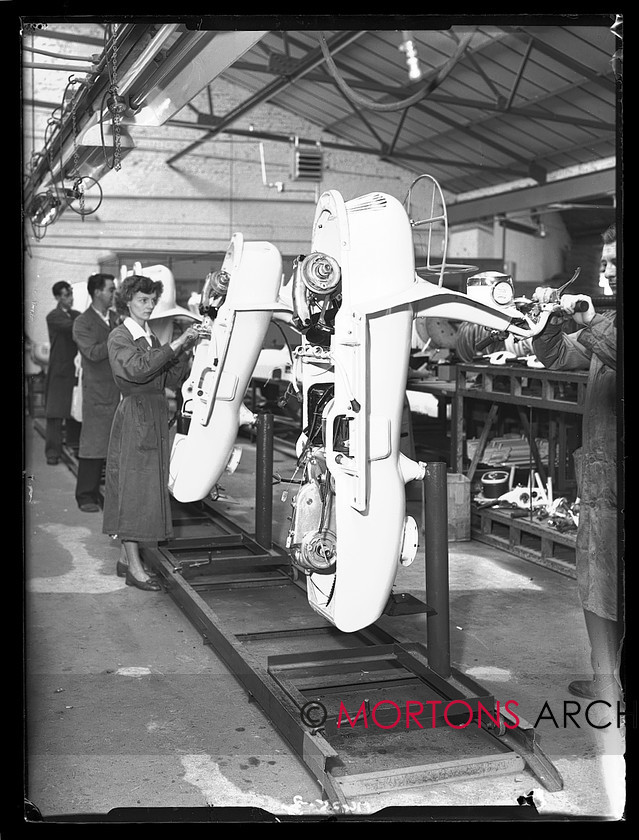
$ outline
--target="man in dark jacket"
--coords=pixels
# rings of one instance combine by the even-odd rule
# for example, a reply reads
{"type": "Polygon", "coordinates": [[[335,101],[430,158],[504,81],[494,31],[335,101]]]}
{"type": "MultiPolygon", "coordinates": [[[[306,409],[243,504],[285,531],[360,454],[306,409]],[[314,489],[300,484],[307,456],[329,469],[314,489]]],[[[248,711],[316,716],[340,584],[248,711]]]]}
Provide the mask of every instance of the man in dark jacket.
{"type": "MultiPolygon", "coordinates": [[[[542,333],[534,339],[534,351],[545,367],[556,370],[589,370],[582,427],[582,447],[574,453],[580,506],[576,545],[576,564],[578,589],[591,649],[593,680],[573,680],[568,688],[573,695],[589,699],[601,699],[614,702],[621,699],[618,677],[619,652],[622,636],[622,624],[620,620],[620,573],[617,556],[618,524],[617,497],[617,445],[621,429],[617,427],[616,350],[617,332],[615,311],[596,314],[589,296],[564,294],[560,299],[563,316],[571,316],[579,329],[569,335],[562,331],[560,318],[552,318],[542,333]],[[586,311],[575,311],[580,300],[589,304],[586,311]]],[[[614,226],[604,232],[601,268],[612,290],[616,294],[616,234],[614,226]]]]}
{"type": "Polygon", "coordinates": [[[57,281],[51,289],[58,305],[46,317],[50,347],[45,390],[45,411],[46,421],[45,444],[45,454],[48,464],[57,464],[62,454],[63,428],[66,433],[66,443],[70,446],[77,446],[80,428],[78,423],[71,416],[71,403],[76,374],[74,360],[78,350],[72,336],[73,321],[81,314],[73,308],[73,290],[67,281],[57,281]]]}
{"type": "Polygon", "coordinates": [[[111,309],[116,285],[112,274],[97,273],[89,277],[87,287],[91,304],[73,323],[73,337],[81,354],[82,376],[82,427],[80,441],[78,468],[75,496],[78,506],[83,512],[96,512],[100,510],[99,501],[101,476],[107,453],[112,420],[120,398],[120,393],[115,383],[108,358],[107,341],[110,332],[117,323],[117,314],[111,309]]]}

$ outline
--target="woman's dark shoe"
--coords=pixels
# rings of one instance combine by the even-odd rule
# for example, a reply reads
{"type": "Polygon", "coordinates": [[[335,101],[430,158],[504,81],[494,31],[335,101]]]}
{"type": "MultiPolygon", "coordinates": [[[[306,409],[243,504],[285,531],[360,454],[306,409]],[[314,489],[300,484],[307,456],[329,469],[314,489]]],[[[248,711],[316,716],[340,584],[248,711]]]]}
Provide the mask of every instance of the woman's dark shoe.
{"type": "Polygon", "coordinates": [[[147,580],[141,581],[134,577],[127,567],[125,575],[125,583],[129,586],[133,586],[146,591],[160,591],[162,587],[156,580],[150,578],[147,580]]]}
{"type": "MultiPolygon", "coordinates": [[[[128,565],[119,559],[118,559],[116,563],[116,572],[118,577],[125,577],[128,569],[128,565]]],[[[147,572],[148,576],[153,579],[157,579],[157,575],[151,572],[147,572]]]]}
{"type": "Polygon", "coordinates": [[[98,504],[94,503],[84,503],[79,505],[79,509],[84,512],[99,512],[100,508],[98,504]]]}

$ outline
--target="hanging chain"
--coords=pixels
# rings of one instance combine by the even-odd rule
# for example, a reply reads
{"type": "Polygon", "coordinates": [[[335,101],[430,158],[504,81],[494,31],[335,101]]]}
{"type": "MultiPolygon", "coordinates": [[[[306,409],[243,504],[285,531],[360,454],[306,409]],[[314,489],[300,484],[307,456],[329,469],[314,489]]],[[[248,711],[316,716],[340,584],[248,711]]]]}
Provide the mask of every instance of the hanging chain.
{"type": "MultiPolygon", "coordinates": [[[[46,131],[45,133],[45,151],[53,184],[55,185],[53,174],[53,158],[51,146],[50,142],[46,138],[46,131]]],[[[55,125],[56,121],[51,118],[48,122],[47,127],[50,125],[55,125]]]]}
{"type": "Polygon", "coordinates": [[[117,84],[117,45],[116,41],[117,25],[115,25],[113,31],[112,39],[113,43],[113,48],[111,62],[111,84],[109,90],[111,95],[108,101],[108,107],[112,114],[114,139],[114,163],[113,168],[118,172],[121,167],[121,128],[120,124],[122,116],[123,107],[119,96],[117,84]]]}
{"type": "MultiPolygon", "coordinates": [[[[53,156],[50,142],[46,138],[46,130],[45,133],[45,151],[52,180],[53,194],[50,187],[47,191],[54,199],[57,199],[57,189],[53,175],[53,156]]],[[[40,227],[32,222],[33,233],[36,240],[40,240],[44,238],[46,231],[46,225],[40,227]]],[[[56,124],[56,120],[50,118],[46,126],[56,124]]]]}
{"type": "Polygon", "coordinates": [[[80,214],[84,222],[85,210],[85,194],[82,182],[82,177],[79,168],[79,156],[77,140],[76,102],[75,96],[73,96],[71,104],[72,114],[73,140],[73,152],[74,168],[71,174],[75,179],[74,190],[79,191],[79,196],[80,214]]]}

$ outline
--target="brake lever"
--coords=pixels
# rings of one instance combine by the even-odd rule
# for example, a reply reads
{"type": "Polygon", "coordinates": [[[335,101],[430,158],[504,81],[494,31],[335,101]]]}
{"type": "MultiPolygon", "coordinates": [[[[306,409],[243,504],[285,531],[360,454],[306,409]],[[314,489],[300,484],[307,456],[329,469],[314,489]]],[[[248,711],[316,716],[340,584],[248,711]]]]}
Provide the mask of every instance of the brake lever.
{"type": "MultiPolygon", "coordinates": [[[[536,324],[526,317],[526,320],[531,327],[531,331],[530,338],[533,338],[543,332],[551,316],[565,315],[560,306],[556,305],[551,308],[542,311],[536,324]]],[[[587,301],[584,300],[575,302],[574,312],[584,312],[588,310],[589,305],[587,301]]]]}
{"type": "Polygon", "coordinates": [[[578,267],[575,271],[573,275],[563,286],[559,287],[556,291],[558,297],[560,297],[568,286],[572,284],[578,277],[580,273],[582,267],[578,267]]]}

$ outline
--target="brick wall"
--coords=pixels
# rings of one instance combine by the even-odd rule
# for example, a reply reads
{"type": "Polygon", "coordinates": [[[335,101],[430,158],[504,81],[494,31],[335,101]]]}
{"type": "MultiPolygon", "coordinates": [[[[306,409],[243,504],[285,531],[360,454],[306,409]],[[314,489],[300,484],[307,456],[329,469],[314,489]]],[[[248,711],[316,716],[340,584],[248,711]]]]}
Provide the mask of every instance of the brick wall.
{"type": "MultiPolygon", "coordinates": [[[[263,141],[266,182],[264,185],[259,140],[222,134],[209,140],[170,166],[165,161],[203,135],[201,131],[167,125],[159,127],[133,127],[130,132],[136,147],[124,158],[120,171],[109,171],[101,180],[102,202],[94,214],[82,218],[68,209],[38,242],[31,235],[24,265],[26,330],[34,341],[46,341],[45,315],[56,304],[50,290],[54,282],[62,279],[79,284],[117,253],[126,252],[148,265],[147,254],[170,253],[219,256],[225,252],[233,232],[241,232],[246,239],[270,241],[279,248],[286,261],[309,248],[317,196],[328,188],[340,191],[346,200],[377,189],[403,200],[414,176],[371,155],[325,150],[323,176],[320,184],[292,180],[293,144],[263,141]]],[[[249,112],[235,127],[313,139],[319,136],[318,127],[266,103],[249,112]]],[[[216,80],[214,102],[215,113],[225,113],[246,99],[246,91],[216,80]]],[[[192,102],[201,112],[208,112],[208,99],[203,95],[192,102]]],[[[188,108],[179,114],[180,120],[194,119],[188,108]]],[[[336,136],[324,135],[324,139],[336,141],[336,136]]]]}
{"type": "MultiPolygon", "coordinates": [[[[83,218],[68,209],[47,231],[45,237],[37,242],[31,235],[24,265],[26,332],[36,342],[47,340],[45,316],[55,303],[50,290],[54,282],[63,279],[71,283],[85,283],[88,276],[108,264],[116,266],[123,253],[130,267],[136,259],[144,265],[157,264],[157,254],[179,256],[184,267],[192,256],[193,271],[200,270],[201,260],[220,261],[234,232],[241,232],[249,240],[265,239],[277,246],[282,254],[286,270],[293,258],[309,249],[317,198],[324,190],[338,190],[346,200],[373,191],[387,192],[403,202],[415,176],[372,155],[324,149],[322,181],[317,184],[293,180],[293,138],[337,140],[294,114],[264,103],[244,116],[234,127],[290,136],[291,142],[260,141],[256,138],[223,134],[208,140],[170,165],[166,161],[202,136],[202,131],[168,124],[159,127],[135,126],[129,131],[136,147],[124,158],[120,171],[109,171],[91,191],[101,203],[96,212],[83,218]]],[[[217,79],[214,88],[213,108],[215,114],[224,114],[246,99],[245,91],[217,79]]],[[[177,275],[179,300],[183,305],[192,277],[188,272],[182,277],[177,275]]],[[[428,201],[417,187],[413,196],[413,215],[420,219],[420,201],[428,201]]],[[[200,112],[208,112],[208,99],[204,93],[192,102],[200,112]]],[[[177,116],[183,121],[196,119],[187,107],[177,116]]],[[[533,261],[519,261],[518,274],[533,265],[533,261]]],[[[508,259],[518,263],[518,255],[509,251],[508,259]]],[[[558,265],[556,255],[550,265],[558,265]]],[[[543,247],[550,252],[550,242],[543,247]]]]}

